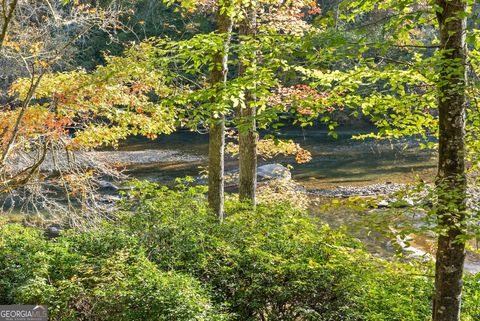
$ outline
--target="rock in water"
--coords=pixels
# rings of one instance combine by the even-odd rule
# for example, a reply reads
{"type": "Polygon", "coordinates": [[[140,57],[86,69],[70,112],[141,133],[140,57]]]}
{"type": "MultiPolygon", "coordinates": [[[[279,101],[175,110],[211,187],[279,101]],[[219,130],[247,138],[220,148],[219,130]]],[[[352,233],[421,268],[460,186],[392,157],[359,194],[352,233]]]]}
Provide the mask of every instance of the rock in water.
{"type": "MultiPolygon", "coordinates": [[[[261,166],[257,167],[257,181],[266,181],[280,179],[291,180],[291,173],[288,168],[280,164],[276,163],[277,164],[268,164],[261,166]]],[[[225,186],[238,186],[239,176],[239,170],[234,170],[225,173],[225,186]]],[[[203,177],[197,177],[195,180],[196,184],[208,184],[208,179],[203,177]]]]}
{"type": "Polygon", "coordinates": [[[277,164],[269,164],[258,167],[257,171],[257,175],[259,181],[263,180],[286,179],[291,179],[291,173],[288,168],[280,164],[276,163],[277,164]]]}
{"type": "Polygon", "coordinates": [[[50,225],[52,226],[47,227],[44,233],[44,236],[50,239],[54,238],[59,237],[61,233],[61,229],[60,226],[56,225],[50,225]]]}
{"type": "Polygon", "coordinates": [[[382,200],[377,204],[378,208],[386,208],[390,207],[390,204],[388,200],[382,200]]]}
{"type": "Polygon", "coordinates": [[[97,180],[97,184],[99,188],[103,191],[108,192],[117,192],[121,189],[119,187],[112,183],[108,181],[102,180],[97,180]]]}

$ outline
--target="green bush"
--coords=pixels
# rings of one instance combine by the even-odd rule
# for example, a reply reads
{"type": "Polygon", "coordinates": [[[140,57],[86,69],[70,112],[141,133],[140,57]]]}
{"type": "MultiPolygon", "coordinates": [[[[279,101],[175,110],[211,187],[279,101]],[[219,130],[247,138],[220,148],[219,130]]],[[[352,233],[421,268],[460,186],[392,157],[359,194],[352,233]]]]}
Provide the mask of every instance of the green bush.
{"type": "MultiPolygon", "coordinates": [[[[296,320],[333,321],[424,321],[429,319],[433,282],[431,265],[389,262],[368,255],[358,242],[327,226],[286,202],[259,204],[255,209],[231,200],[226,201],[227,219],[220,225],[207,208],[203,187],[184,187],[170,189],[152,184],[139,184],[128,196],[117,222],[105,224],[89,232],[68,231],[55,240],[45,240],[39,230],[14,224],[0,224],[0,304],[27,303],[48,305],[54,320],[166,320],[242,320],[292,321],[296,320]]],[[[480,275],[465,277],[463,321],[479,320],[480,275]]]]}
{"type": "Polygon", "coordinates": [[[467,321],[475,321],[480,320],[480,272],[475,275],[467,275],[464,279],[464,286],[462,306],[462,320],[467,321]]]}
{"type": "Polygon", "coordinates": [[[263,318],[270,320],[293,320],[297,318],[304,320],[319,320],[340,301],[334,285],[344,272],[341,268],[349,258],[341,253],[350,251],[359,244],[323,225],[314,224],[308,216],[284,202],[273,207],[260,204],[255,210],[236,202],[227,202],[227,220],[219,225],[209,211],[202,195],[204,191],[201,187],[191,187],[180,190],[172,190],[152,184],[143,185],[131,194],[132,198],[131,207],[122,218],[123,227],[142,241],[152,259],[163,269],[171,269],[192,274],[210,286],[217,302],[226,303],[239,320],[255,320],[263,318]],[[329,272],[338,267],[337,274],[329,272]]]}
{"type": "Polygon", "coordinates": [[[200,283],[192,277],[180,273],[160,271],[153,263],[149,261],[133,239],[107,225],[99,231],[84,233],[70,232],[54,241],[45,241],[39,231],[31,228],[25,228],[15,224],[1,226],[0,233],[0,304],[26,303],[35,304],[41,303],[48,305],[52,320],[123,320],[127,321],[146,320],[172,320],[181,321],[202,320],[225,320],[226,316],[216,310],[200,283]]]}
{"type": "Polygon", "coordinates": [[[358,267],[350,267],[351,273],[349,277],[345,278],[339,287],[340,291],[351,294],[351,303],[344,308],[344,313],[352,316],[352,320],[379,321],[426,321],[431,319],[431,302],[433,290],[433,280],[430,269],[420,266],[380,261],[358,267]]]}
{"type": "Polygon", "coordinates": [[[29,228],[25,228],[17,224],[6,224],[0,224],[1,231],[0,238],[0,301],[4,304],[13,304],[19,292],[26,283],[30,282],[34,279],[40,279],[48,276],[49,272],[48,265],[49,267],[50,255],[46,252],[49,244],[42,237],[39,230],[29,228]]]}
{"type": "Polygon", "coordinates": [[[432,273],[421,267],[391,263],[374,258],[363,250],[359,243],[341,233],[337,232],[287,203],[260,204],[254,209],[234,201],[226,201],[226,221],[218,225],[208,210],[201,187],[191,187],[173,190],[150,184],[139,184],[121,220],[121,225],[145,244],[152,259],[163,269],[171,269],[193,274],[212,289],[212,295],[218,303],[226,303],[237,320],[358,320],[425,320],[429,316],[432,287],[431,278],[417,275],[432,273]]]}
{"type": "Polygon", "coordinates": [[[182,320],[225,320],[221,314],[215,314],[207,292],[203,290],[200,283],[192,277],[173,272],[159,272],[155,265],[144,257],[136,259],[131,257],[126,253],[119,253],[115,256],[108,259],[99,274],[93,277],[102,277],[101,282],[95,287],[93,297],[96,304],[94,312],[102,320],[155,320],[159,321],[182,320]]]}

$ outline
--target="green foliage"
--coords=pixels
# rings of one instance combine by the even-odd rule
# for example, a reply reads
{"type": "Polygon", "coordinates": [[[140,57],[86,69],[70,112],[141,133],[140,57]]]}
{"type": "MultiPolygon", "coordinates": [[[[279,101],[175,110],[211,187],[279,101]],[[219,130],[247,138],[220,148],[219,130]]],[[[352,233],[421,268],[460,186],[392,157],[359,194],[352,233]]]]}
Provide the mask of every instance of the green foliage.
{"type": "Polygon", "coordinates": [[[353,315],[357,315],[361,320],[378,321],[389,321],[410,320],[421,321],[428,320],[431,312],[431,306],[430,304],[433,292],[433,277],[430,270],[415,264],[415,265],[391,263],[385,263],[382,267],[373,265],[362,266],[362,271],[354,270],[354,272],[344,285],[346,291],[355,295],[353,299],[355,303],[348,307],[346,312],[353,315]]]}
{"type": "Polygon", "coordinates": [[[39,231],[31,228],[25,228],[15,224],[3,225],[0,230],[0,277],[1,304],[26,303],[48,305],[52,320],[78,320],[82,319],[97,320],[203,320],[223,320],[226,316],[216,312],[206,292],[197,280],[189,276],[173,272],[162,272],[148,259],[133,238],[105,226],[98,231],[85,233],[70,232],[56,241],[48,241],[43,238],[39,231]]]}
{"type": "Polygon", "coordinates": [[[122,221],[141,239],[148,240],[151,247],[147,249],[156,263],[164,268],[179,270],[195,274],[199,279],[204,280],[214,289],[216,299],[220,302],[227,302],[232,311],[237,314],[238,320],[254,320],[261,315],[273,320],[284,320],[293,319],[297,316],[312,319],[318,318],[326,308],[328,300],[336,296],[333,285],[335,278],[330,279],[323,263],[336,251],[326,245],[334,242],[340,247],[355,244],[323,226],[319,234],[317,225],[311,223],[308,217],[300,213],[287,203],[273,208],[260,204],[256,211],[237,203],[229,202],[226,208],[227,218],[224,224],[218,225],[210,213],[199,189],[195,187],[188,188],[184,191],[174,191],[150,184],[140,190],[143,194],[135,193],[135,214],[126,214],[122,221]]]}
{"type": "Polygon", "coordinates": [[[464,281],[463,302],[462,301],[464,314],[462,320],[469,321],[474,321],[480,319],[480,304],[478,304],[480,301],[480,272],[475,275],[471,276],[466,276],[464,281]]]}
{"type": "MultiPolygon", "coordinates": [[[[243,320],[255,320],[376,321],[424,321],[428,319],[433,286],[430,266],[418,263],[396,263],[374,258],[362,249],[360,243],[329,227],[288,203],[261,203],[255,209],[232,200],[226,202],[227,219],[221,225],[209,211],[204,196],[205,188],[180,185],[173,190],[155,184],[137,182],[123,205],[125,209],[116,222],[109,222],[90,232],[66,231],[55,240],[45,240],[39,230],[14,224],[0,224],[0,303],[43,303],[48,305],[54,320],[243,320]]],[[[480,293],[479,275],[466,277],[463,309],[464,321],[479,319],[478,301],[480,293]]]]}
{"type": "Polygon", "coordinates": [[[43,277],[48,275],[48,267],[49,257],[45,251],[48,244],[43,240],[39,231],[32,229],[28,229],[24,228],[19,225],[2,225],[1,230],[0,247],[1,251],[0,276],[0,297],[3,303],[10,303],[15,301],[17,294],[26,283],[34,279],[43,277]]]}
{"type": "MultiPolygon", "coordinates": [[[[226,202],[226,220],[221,224],[215,223],[215,217],[209,213],[203,194],[203,187],[182,187],[172,190],[152,184],[139,183],[131,195],[130,205],[124,204],[133,211],[127,211],[121,219],[122,227],[143,241],[155,262],[164,269],[182,271],[194,275],[209,286],[216,301],[226,303],[236,320],[255,320],[263,318],[271,320],[371,320],[426,320],[430,313],[430,303],[433,287],[430,266],[390,263],[372,257],[363,250],[359,243],[330,228],[287,203],[260,203],[255,210],[243,204],[231,201],[226,202]]],[[[467,302],[465,310],[467,316],[475,311],[467,302]]],[[[471,292],[478,293],[478,284],[471,283],[471,292]]],[[[466,296],[466,300],[474,305],[475,295],[466,296]]]]}

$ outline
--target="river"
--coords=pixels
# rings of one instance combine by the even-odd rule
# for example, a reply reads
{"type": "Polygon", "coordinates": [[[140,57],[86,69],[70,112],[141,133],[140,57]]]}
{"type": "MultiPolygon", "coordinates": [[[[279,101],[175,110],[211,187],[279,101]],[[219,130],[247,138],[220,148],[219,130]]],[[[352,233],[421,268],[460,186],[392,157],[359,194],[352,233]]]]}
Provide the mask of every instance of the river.
{"type": "MultiPolygon", "coordinates": [[[[292,139],[311,152],[313,157],[311,162],[306,164],[295,164],[294,158],[282,157],[272,160],[259,159],[260,164],[276,162],[285,165],[289,164],[293,166],[292,175],[294,179],[307,187],[315,188],[326,187],[333,187],[339,185],[366,185],[375,183],[394,182],[405,183],[412,182],[417,175],[428,178],[434,174],[436,160],[435,155],[432,151],[420,150],[417,143],[412,140],[404,140],[393,143],[389,141],[363,140],[353,140],[351,136],[366,132],[363,130],[351,130],[345,129],[338,131],[338,139],[330,137],[327,131],[319,129],[290,129],[284,134],[279,136],[283,139],[292,139]]],[[[183,162],[177,161],[131,167],[129,172],[132,176],[162,182],[169,182],[174,178],[188,175],[193,176],[198,176],[200,166],[206,166],[206,159],[208,151],[208,135],[188,132],[181,132],[166,136],[162,136],[153,141],[148,141],[142,138],[129,140],[127,144],[121,145],[120,150],[136,151],[145,150],[173,150],[178,151],[186,156],[195,156],[200,160],[183,162]]],[[[238,165],[237,159],[227,158],[226,163],[226,171],[235,170],[238,165]]]]}

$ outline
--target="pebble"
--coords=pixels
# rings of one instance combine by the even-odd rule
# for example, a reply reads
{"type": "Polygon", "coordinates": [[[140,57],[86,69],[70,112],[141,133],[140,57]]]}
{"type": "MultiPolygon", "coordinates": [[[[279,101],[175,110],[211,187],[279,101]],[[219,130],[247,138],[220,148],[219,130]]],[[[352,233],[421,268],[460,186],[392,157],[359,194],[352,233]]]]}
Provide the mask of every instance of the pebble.
{"type": "Polygon", "coordinates": [[[345,198],[357,196],[376,196],[387,195],[392,193],[397,192],[407,185],[401,184],[396,184],[389,182],[385,184],[375,184],[364,186],[338,186],[332,189],[312,189],[308,190],[308,193],[314,195],[319,196],[339,198],[345,198]]]}

